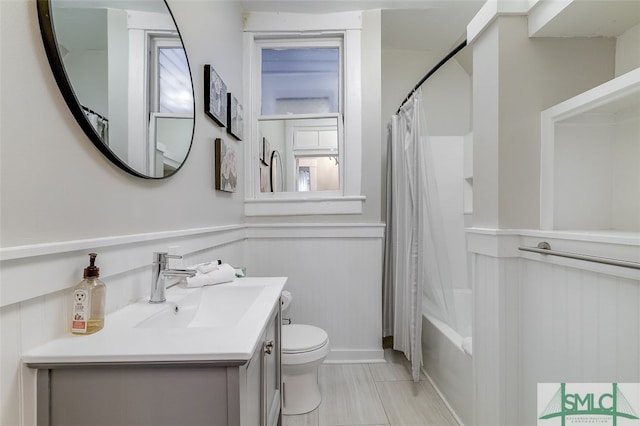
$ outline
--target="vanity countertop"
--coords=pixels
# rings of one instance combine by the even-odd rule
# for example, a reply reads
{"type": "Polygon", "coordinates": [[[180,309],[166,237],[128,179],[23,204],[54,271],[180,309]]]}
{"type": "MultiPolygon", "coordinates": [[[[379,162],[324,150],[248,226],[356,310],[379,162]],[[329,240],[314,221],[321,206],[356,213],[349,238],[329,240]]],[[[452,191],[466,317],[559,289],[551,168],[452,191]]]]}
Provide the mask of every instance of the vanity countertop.
{"type": "Polygon", "coordinates": [[[48,367],[75,364],[87,365],[104,364],[145,364],[222,362],[232,364],[242,364],[250,359],[272,311],[279,298],[287,279],[283,277],[249,277],[237,279],[233,282],[214,286],[198,288],[187,288],[183,285],[173,287],[167,291],[167,302],[160,304],[149,304],[147,299],[134,303],[106,316],[104,328],[93,335],[77,335],[69,334],[33,349],[23,355],[23,362],[30,367],[48,367]],[[240,313],[237,320],[223,325],[202,325],[140,327],[140,324],[152,317],[171,311],[189,298],[210,292],[233,291],[232,287],[240,289],[246,287],[259,287],[258,294],[244,313],[240,313]]]}

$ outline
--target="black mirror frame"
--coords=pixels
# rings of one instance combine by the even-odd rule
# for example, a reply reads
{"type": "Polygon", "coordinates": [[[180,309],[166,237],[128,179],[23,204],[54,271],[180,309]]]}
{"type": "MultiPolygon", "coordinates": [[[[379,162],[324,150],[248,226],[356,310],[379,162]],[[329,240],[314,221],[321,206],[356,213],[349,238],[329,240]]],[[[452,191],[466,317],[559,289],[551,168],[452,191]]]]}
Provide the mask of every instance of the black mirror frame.
{"type": "MultiPolygon", "coordinates": [[[[193,139],[195,132],[195,91],[193,85],[193,76],[188,57],[185,50],[192,86],[194,118],[190,144],[184,159],[178,168],[168,175],[159,177],[146,175],[134,169],[116,155],[103,141],[89,121],[83,111],[72,87],[62,61],[55,33],[54,25],[51,16],[51,0],[37,0],[37,8],[40,30],[47,57],[55,79],[67,105],[77,122],[96,148],[115,165],[129,174],[146,179],[164,179],[174,175],[183,167],[190,153],[193,143],[193,139]]],[[[165,0],[158,0],[164,2],[174,23],[175,19],[168,5],[165,0]]],[[[184,48],[185,46],[176,23],[176,29],[184,48]]]]}

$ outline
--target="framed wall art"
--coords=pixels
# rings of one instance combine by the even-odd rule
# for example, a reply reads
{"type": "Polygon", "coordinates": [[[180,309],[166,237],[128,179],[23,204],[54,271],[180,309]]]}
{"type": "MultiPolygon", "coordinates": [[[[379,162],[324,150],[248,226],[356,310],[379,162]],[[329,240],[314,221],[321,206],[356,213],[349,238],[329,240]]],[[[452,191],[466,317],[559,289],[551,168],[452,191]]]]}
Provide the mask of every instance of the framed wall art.
{"type": "Polygon", "coordinates": [[[227,132],[237,140],[241,141],[243,137],[243,108],[236,98],[232,93],[228,93],[227,104],[227,132]]]}
{"type": "Polygon", "coordinates": [[[215,139],[215,188],[218,190],[232,193],[236,192],[238,179],[237,166],[237,156],[233,144],[229,144],[220,138],[215,139]]]}
{"type": "Polygon", "coordinates": [[[225,127],[225,123],[227,119],[227,86],[212,66],[207,64],[204,68],[205,92],[205,111],[206,115],[213,119],[220,126],[225,127]]]}

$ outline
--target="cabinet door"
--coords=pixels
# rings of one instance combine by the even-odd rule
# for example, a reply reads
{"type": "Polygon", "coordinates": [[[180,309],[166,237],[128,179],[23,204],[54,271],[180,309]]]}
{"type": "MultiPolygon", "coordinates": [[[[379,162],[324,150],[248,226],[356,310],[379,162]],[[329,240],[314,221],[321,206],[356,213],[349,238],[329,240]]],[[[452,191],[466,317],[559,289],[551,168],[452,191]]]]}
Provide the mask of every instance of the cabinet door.
{"type": "Polygon", "coordinates": [[[108,366],[100,367],[88,366],[84,367],[52,369],[43,379],[39,371],[39,386],[46,386],[40,390],[38,405],[45,404],[47,417],[38,418],[38,425],[57,426],[130,426],[174,426],[178,425],[229,426],[231,416],[228,412],[228,376],[226,367],[192,366],[108,366]]]}
{"type": "Polygon", "coordinates": [[[261,350],[256,350],[246,368],[246,392],[244,400],[240,403],[243,408],[241,414],[242,418],[241,422],[242,426],[263,426],[262,416],[263,418],[262,409],[263,404],[262,401],[262,360],[263,356],[261,350]]]}
{"type": "Polygon", "coordinates": [[[265,334],[266,336],[263,351],[263,388],[264,396],[263,403],[265,426],[275,426],[279,424],[281,408],[281,337],[281,329],[280,310],[277,309],[267,327],[265,334]]]}

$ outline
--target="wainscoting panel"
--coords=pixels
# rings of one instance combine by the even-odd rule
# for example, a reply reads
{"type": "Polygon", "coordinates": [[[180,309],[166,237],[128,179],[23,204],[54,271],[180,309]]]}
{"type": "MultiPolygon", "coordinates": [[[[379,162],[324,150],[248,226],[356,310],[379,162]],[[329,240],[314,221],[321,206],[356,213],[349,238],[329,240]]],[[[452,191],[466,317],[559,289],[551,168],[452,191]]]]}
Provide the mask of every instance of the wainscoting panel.
{"type": "Polygon", "coordinates": [[[152,253],[158,251],[166,251],[185,256],[184,264],[189,265],[188,256],[193,253],[238,242],[246,238],[244,225],[225,226],[107,237],[76,241],[67,241],[27,246],[0,248],[0,279],[2,283],[0,290],[0,307],[37,297],[68,288],[78,282],[84,268],[88,263],[88,253],[93,251],[99,253],[96,262],[104,278],[120,275],[127,275],[140,268],[150,267],[153,258],[152,253]]]}
{"type": "Polygon", "coordinates": [[[636,234],[559,232],[546,231],[467,229],[468,249],[472,255],[474,304],[473,345],[474,387],[474,424],[537,425],[537,383],[605,382],[640,382],[640,271],[632,269],[547,255],[533,254],[518,250],[519,246],[534,246],[541,241],[548,241],[555,250],[636,261],[640,260],[640,237],[636,234]]]}
{"type": "Polygon", "coordinates": [[[252,227],[248,232],[250,242],[248,246],[247,263],[253,266],[246,272],[250,275],[267,276],[289,276],[285,289],[294,295],[289,314],[293,322],[318,326],[328,331],[331,347],[327,362],[362,362],[383,361],[383,354],[381,340],[381,291],[383,239],[383,227],[379,225],[364,227],[356,225],[351,226],[335,225],[283,226],[252,227]]]}
{"type": "Polygon", "coordinates": [[[535,403],[537,383],[544,382],[605,382],[640,382],[640,282],[628,279],[572,268],[527,260],[523,260],[520,307],[521,363],[521,391],[523,396],[520,407],[522,424],[533,424],[537,416],[535,403]]]}
{"type": "Polygon", "coordinates": [[[518,333],[518,260],[511,258],[499,258],[477,254],[472,254],[474,307],[473,311],[473,362],[475,393],[474,409],[476,425],[506,425],[517,424],[518,378],[518,362],[519,358],[518,333]]]}

